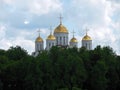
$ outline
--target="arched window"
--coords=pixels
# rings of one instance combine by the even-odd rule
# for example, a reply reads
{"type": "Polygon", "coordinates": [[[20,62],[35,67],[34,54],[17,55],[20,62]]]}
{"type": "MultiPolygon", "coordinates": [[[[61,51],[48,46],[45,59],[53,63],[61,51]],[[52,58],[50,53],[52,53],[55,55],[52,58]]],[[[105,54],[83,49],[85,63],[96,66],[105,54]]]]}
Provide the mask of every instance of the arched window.
{"type": "Polygon", "coordinates": [[[60,35],[60,45],[62,45],[62,37],[60,35]]]}
{"type": "Polygon", "coordinates": [[[42,50],[42,42],[40,45],[40,50],[42,50]]]}
{"type": "Polygon", "coordinates": [[[85,47],[87,48],[87,42],[85,47]]]}
{"type": "Polygon", "coordinates": [[[49,46],[50,48],[50,44],[49,42],[49,46]]]}
{"type": "Polygon", "coordinates": [[[58,46],[58,37],[56,37],[56,43],[58,46]]]}
{"type": "Polygon", "coordinates": [[[43,50],[43,44],[42,42],[41,47],[42,47],[41,50],[43,50]]]}
{"type": "Polygon", "coordinates": [[[52,46],[54,46],[54,43],[52,43],[52,46]]]}
{"type": "Polygon", "coordinates": [[[91,48],[91,44],[89,42],[89,51],[91,48]]]}
{"type": "Polygon", "coordinates": [[[36,46],[38,52],[39,50],[39,44],[37,42],[37,48],[36,46]]]}
{"type": "Polygon", "coordinates": [[[68,38],[67,36],[65,40],[67,46],[68,43],[68,38]]]}
{"type": "Polygon", "coordinates": [[[65,35],[63,40],[64,44],[65,46],[65,35]]]}

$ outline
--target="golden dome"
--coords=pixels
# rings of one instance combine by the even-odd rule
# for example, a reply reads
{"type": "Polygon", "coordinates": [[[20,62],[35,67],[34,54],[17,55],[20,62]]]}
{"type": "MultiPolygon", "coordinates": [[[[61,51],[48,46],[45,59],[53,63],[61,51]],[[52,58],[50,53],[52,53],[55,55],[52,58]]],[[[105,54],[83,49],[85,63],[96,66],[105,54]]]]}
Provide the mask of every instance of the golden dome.
{"type": "Polygon", "coordinates": [[[54,33],[68,33],[68,31],[65,26],[64,26],[61,24],[55,28],[54,33]]]}
{"type": "Polygon", "coordinates": [[[86,34],[83,38],[82,40],[92,40],[91,37],[86,34]]]}
{"type": "Polygon", "coordinates": [[[54,36],[51,34],[50,34],[47,39],[48,40],[55,40],[56,39],[55,36],[54,36]]]}
{"type": "Polygon", "coordinates": [[[70,41],[71,42],[78,42],[76,38],[73,37],[70,41]]]}
{"type": "Polygon", "coordinates": [[[37,37],[35,42],[43,42],[43,39],[39,36],[37,37]]]}

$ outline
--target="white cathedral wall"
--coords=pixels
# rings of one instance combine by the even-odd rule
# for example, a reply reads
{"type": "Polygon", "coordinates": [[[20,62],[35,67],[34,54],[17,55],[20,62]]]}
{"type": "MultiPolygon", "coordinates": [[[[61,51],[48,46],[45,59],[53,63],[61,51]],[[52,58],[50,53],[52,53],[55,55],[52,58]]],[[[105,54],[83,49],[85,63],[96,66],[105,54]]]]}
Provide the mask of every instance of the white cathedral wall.
{"type": "Polygon", "coordinates": [[[82,47],[84,47],[88,50],[92,50],[92,40],[82,40],[82,47]]]}
{"type": "Polygon", "coordinates": [[[54,35],[56,38],[56,45],[58,45],[67,46],[68,44],[68,33],[54,33],[54,35]]]}
{"type": "Polygon", "coordinates": [[[70,42],[70,46],[71,48],[76,47],[78,47],[78,43],[76,42],[70,42]]]}
{"type": "Polygon", "coordinates": [[[46,40],[46,50],[49,50],[52,46],[56,46],[56,40],[46,40]]]}
{"type": "Polygon", "coordinates": [[[43,50],[44,50],[44,42],[35,42],[35,52],[37,52],[43,50]]]}

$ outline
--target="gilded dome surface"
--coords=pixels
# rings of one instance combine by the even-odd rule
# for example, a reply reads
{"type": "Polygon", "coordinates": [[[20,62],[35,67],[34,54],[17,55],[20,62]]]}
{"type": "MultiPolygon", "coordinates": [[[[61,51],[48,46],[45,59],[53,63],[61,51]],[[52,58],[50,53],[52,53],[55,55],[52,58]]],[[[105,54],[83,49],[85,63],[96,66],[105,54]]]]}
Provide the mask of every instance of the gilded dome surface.
{"type": "Polygon", "coordinates": [[[55,36],[54,36],[51,34],[50,34],[47,39],[48,40],[55,40],[56,39],[55,36]]]}
{"type": "Polygon", "coordinates": [[[70,41],[71,42],[78,42],[76,38],[73,37],[70,41]]]}
{"type": "Polygon", "coordinates": [[[91,37],[86,34],[83,38],[82,40],[92,40],[91,37]]]}
{"type": "Polygon", "coordinates": [[[65,26],[64,26],[61,24],[55,28],[54,33],[68,33],[68,31],[65,26]]]}
{"type": "Polygon", "coordinates": [[[39,35],[36,39],[36,42],[43,42],[43,40],[39,35]]]}

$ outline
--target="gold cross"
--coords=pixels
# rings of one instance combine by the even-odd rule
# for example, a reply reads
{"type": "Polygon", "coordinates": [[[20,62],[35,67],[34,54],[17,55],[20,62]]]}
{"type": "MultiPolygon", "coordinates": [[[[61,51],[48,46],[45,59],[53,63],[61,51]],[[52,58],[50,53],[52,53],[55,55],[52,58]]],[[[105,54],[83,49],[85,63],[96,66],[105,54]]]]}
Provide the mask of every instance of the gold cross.
{"type": "Polygon", "coordinates": [[[52,36],[52,26],[50,26],[50,33],[52,36]]]}
{"type": "Polygon", "coordinates": [[[86,26],[85,32],[86,30],[86,35],[87,35],[89,30],[86,26]]]}
{"type": "Polygon", "coordinates": [[[60,18],[60,24],[62,24],[62,20],[63,18],[61,14],[60,15],[59,20],[60,18]]]}
{"type": "Polygon", "coordinates": [[[40,36],[41,30],[39,28],[38,31],[37,31],[39,36],[40,36]]]}
{"type": "Polygon", "coordinates": [[[73,34],[73,38],[75,33],[74,31],[74,29],[73,32],[72,31],[73,34]]]}

